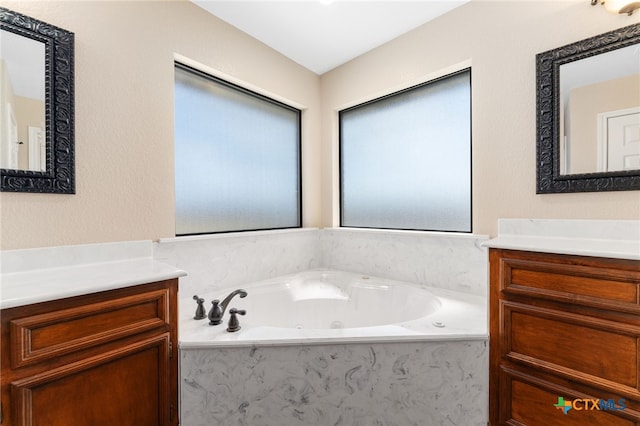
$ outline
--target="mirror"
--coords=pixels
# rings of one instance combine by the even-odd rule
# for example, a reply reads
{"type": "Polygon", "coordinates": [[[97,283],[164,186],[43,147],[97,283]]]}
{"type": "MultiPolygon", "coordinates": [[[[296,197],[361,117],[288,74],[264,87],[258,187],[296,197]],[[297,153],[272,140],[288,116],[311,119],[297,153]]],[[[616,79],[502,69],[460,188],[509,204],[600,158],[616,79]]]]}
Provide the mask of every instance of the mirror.
{"type": "Polygon", "coordinates": [[[70,32],[4,8],[0,8],[0,191],[54,193],[75,193],[74,164],[74,86],[73,73],[74,35],[70,32]]]}
{"type": "Polygon", "coordinates": [[[539,54],[536,58],[537,66],[537,193],[559,193],[634,190],[640,189],[640,24],[635,24],[539,54]]]}

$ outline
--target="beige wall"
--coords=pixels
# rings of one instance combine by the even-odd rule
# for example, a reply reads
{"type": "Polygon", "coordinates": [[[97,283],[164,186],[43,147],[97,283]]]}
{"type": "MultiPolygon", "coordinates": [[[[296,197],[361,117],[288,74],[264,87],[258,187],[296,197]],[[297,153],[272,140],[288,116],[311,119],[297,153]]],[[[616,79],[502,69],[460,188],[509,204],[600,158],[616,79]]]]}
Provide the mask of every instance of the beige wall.
{"type": "Polygon", "coordinates": [[[169,237],[174,236],[173,111],[173,71],[174,53],[210,67],[221,75],[240,82],[304,109],[303,116],[303,157],[306,162],[303,191],[306,226],[320,223],[319,132],[319,77],[187,1],[146,2],[138,1],[88,2],[72,1],[18,2],[4,1],[2,6],[75,32],[76,195],[20,194],[0,193],[2,249],[8,249],[169,237]]]}
{"type": "MultiPolygon", "coordinates": [[[[337,109],[417,83],[459,64],[471,63],[472,68],[473,232],[495,235],[499,218],[640,219],[640,191],[599,193],[536,195],[536,116],[535,111],[536,93],[535,54],[640,21],[639,15],[612,15],[599,6],[594,8],[586,1],[473,1],[321,77],[323,110],[322,133],[324,163],[337,167],[335,136],[337,125],[337,109]]],[[[323,224],[328,226],[337,221],[336,182],[325,173],[323,183],[323,224]]]]}
{"type": "Polygon", "coordinates": [[[639,192],[535,195],[535,54],[638,21],[638,16],[613,16],[583,0],[556,2],[492,2],[474,1],[326,74],[320,78],[186,1],[148,2],[54,2],[3,2],[3,6],[73,31],[76,36],[76,165],[77,195],[0,194],[2,249],[169,237],[174,231],[173,184],[173,64],[175,52],[212,68],[219,73],[303,107],[304,209],[306,226],[331,226],[337,219],[335,185],[336,110],[424,80],[458,64],[472,64],[473,89],[473,215],[475,232],[495,234],[499,217],[619,219],[640,218],[639,192]]]}

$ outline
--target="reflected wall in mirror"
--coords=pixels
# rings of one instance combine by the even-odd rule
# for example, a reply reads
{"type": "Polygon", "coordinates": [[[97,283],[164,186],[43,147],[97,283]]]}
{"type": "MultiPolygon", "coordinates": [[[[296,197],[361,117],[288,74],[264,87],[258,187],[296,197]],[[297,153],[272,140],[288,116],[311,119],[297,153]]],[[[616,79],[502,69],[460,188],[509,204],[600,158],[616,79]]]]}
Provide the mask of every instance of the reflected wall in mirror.
{"type": "Polygon", "coordinates": [[[73,61],[74,37],[73,33],[4,8],[0,8],[0,190],[16,192],[75,193],[74,166],[74,134],[73,61]]]}
{"type": "Polygon", "coordinates": [[[0,28],[0,125],[4,130],[0,136],[0,168],[39,171],[46,171],[46,144],[44,136],[45,120],[45,47],[44,43],[4,30],[0,28]],[[43,156],[45,161],[41,161],[43,156]]]}
{"type": "Polygon", "coordinates": [[[591,192],[600,191],[635,190],[640,189],[640,24],[635,24],[536,55],[537,56],[537,193],[591,192]]]}
{"type": "Polygon", "coordinates": [[[576,174],[640,169],[640,45],[632,45],[598,55],[561,65],[560,70],[561,112],[560,132],[561,136],[560,157],[561,174],[576,174]]]}

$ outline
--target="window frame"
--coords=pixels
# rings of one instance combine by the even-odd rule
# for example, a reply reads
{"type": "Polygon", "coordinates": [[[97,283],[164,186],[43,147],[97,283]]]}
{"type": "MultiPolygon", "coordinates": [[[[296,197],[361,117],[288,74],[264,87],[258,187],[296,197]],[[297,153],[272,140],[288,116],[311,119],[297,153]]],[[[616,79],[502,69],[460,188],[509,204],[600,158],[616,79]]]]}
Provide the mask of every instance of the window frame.
{"type": "Polygon", "coordinates": [[[410,86],[343,109],[338,111],[338,171],[339,227],[362,229],[372,229],[396,231],[433,232],[464,234],[473,234],[473,110],[473,98],[472,67],[468,66],[463,68],[420,83],[416,84],[410,86]],[[468,203],[469,215],[468,231],[452,230],[426,229],[391,227],[360,226],[348,225],[344,225],[344,211],[343,170],[344,166],[343,155],[343,113],[347,112],[404,94],[464,73],[469,74],[469,176],[469,199],[468,203]]]}
{"type": "MultiPolygon", "coordinates": [[[[302,158],[302,110],[286,103],[275,99],[267,95],[243,86],[184,63],[178,60],[174,60],[174,91],[175,89],[175,71],[177,68],[244,94],[283,108],[296,113],[297,117],[296,123],[298,131],[297,142],[297,208],[297,225],[293,226],[228,230],[203,232],[184,233],[178,234],[176,228],[174,231],[176,237],[182,237],[204,235],[213,235],[248,232],[281,230],[292,229],[298,229],[303,227],[303,203],[302,158]]],[[[176,214],[176,196],[174,193],[174,214],[176,214]]],[[[175,127],[174,127],[174,152],[176,148],[175,127]]],[[[175,152],[174,154],[174,168],[175,166],[175,152]]],[[[176,177],[174,172],[174,186],[176,177]]],[[[174,111],[175,109],[175,98],[174,100],[174,111]]]]}

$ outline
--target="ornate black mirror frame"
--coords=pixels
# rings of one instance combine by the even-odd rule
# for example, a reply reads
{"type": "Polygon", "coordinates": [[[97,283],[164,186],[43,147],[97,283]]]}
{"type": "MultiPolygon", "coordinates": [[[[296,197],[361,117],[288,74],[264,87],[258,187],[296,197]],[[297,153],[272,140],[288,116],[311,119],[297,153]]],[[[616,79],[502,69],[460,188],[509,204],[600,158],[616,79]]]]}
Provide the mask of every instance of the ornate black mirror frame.
{"type": "Polygon", "coordinates": [[[536,190],[537,194],[636,190],[640,190],[640,170],[560,175],[560,66],[564,64],[607,52],[627,46],[640,43],[640,24],[634,24],[536,55],[537,93],[537,186],[536,190]]]}
{"type": "Polygon", "coordinates": [[[42,42],[45,46],[45,83],[46,171],[0,169],[0,191],[17,192],[75,194],[74,131],[74,33],[4,8],[0,8],[0,29],[42,42]]]}

